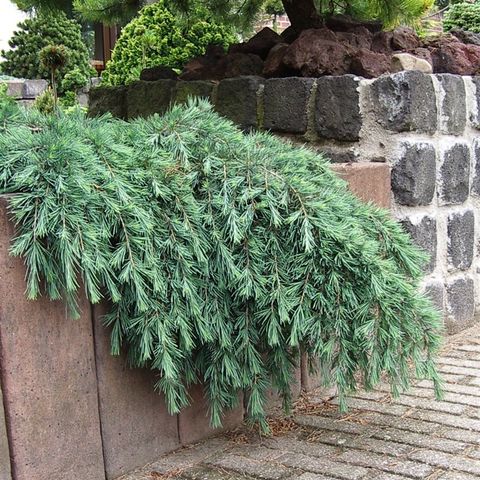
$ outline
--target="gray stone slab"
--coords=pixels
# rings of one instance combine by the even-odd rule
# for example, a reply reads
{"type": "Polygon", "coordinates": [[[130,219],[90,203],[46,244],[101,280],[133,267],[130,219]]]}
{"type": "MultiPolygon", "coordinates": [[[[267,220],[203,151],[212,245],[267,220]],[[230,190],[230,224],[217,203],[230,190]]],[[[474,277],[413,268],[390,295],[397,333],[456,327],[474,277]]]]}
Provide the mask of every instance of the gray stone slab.
{"type": "Polygon", "coordinates": [[[443,468],[456,470],[476,475],[480,475],[480,460],[470,459],[463,456],[457,456],[432,450],[419,450],[412,452],[409,456],[409,458],[427,463],[427,464],[443,468]]]}
{"type": "Polygon", "coordinates": [[[465,85],[462,77],[458,75],[446,74],[438,74],[436,76],[443,90],[443,95],[441,98],[441,120],[439,130],[445,134],[461,135],[464,131],[466,126],[466,96],[465,85]]]}
{"type": "Polygon", "coordinates": [[[209,81],[177,81],[175,85],[173,96],[173,102],[179,104],[186,103],[189,98],[201,98],[206,99],[211,101],[214,85],[214,83],[209,81]]]}
{"type": "MultiPolygon", "coordinates": [[[[475,286],[473,280],[468,277],[463,278],[459,278],[449,281],[446,286],[447,298],[447,307],[446,328],[449,333],[457,333],[471,325],[474,321],[475,305],[475,286]]],[[[458,372],[448,372],[458,375],[463,374],[458,372]]]]}
{"type": "Polygon", "coordinates": [[[425,215],[419,220],[415,217],[406,218],[401,221],[403,227],[410,235],[414,244],[416,245],[428,254],[430,258],[424,269],[426,273],[431,273],[435,269],[437,253],[437,228],[436,219],[427,215],[425,215]]]}
{"type": "Polygon", "coordinates": [[[89,93],[89,104],[88,115],[94,117],[110,113],[112,116],[120,118],[126,118],[127,114],[126,97],[127,87],[104,87],[100,86],[91,89],[89,93]]]}
{"type": "Polygon", "coordinates": [[[175,85],[175,80],[159,80],[154,82],[146,81],[137,81],[128,85],[125,95],[126,101],[126,114],[129,119],[140,117],[145,118],[154,114],[162,114],[166,112],[171,105],[173,89],[175,85]]]}

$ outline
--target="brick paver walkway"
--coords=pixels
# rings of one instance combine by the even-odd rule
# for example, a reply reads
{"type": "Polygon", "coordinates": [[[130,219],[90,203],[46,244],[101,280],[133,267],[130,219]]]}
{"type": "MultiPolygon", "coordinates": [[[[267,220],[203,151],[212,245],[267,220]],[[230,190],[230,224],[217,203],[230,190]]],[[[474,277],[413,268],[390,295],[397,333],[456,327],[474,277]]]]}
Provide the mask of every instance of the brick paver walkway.
{"type": "Polygon", "coordinates": [[[445,380],[445,400],[441,402],[434,401],[430,382],[421,381],[399,400],[391,401],[387,386],[381,386],[376,392],[356,394],[350,401],[351,409],[347,415],[340,415],[334,407],[335,401],[326,403],[317,392],[300,401],[292,420],[274,423],[275,436],[263,438],[240,431],[212,439],[166,456],[139,471],[126,476],[121,480],[155,480],[168,479],[191,480],[243,480],[248,479],[281,480],[333,480],[337,479],[354,480],[367,479],[380,480],[421,479],[438,480],[471,480],[480,478],[480,327],[448,340],[440,361],[440,368],[445,380]]]}

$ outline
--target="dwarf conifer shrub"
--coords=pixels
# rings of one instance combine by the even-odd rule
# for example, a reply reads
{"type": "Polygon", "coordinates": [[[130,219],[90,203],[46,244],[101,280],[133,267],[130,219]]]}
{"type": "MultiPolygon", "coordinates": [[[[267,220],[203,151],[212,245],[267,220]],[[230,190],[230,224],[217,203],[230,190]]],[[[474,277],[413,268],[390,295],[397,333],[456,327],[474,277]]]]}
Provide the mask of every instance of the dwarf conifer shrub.
{"type": "MultiPolygon", "coordinates": [[[[43,49],[52,45],[63,46],[69,59],[62,67],[56,70],[56,82],[60,81],[69,70],[77,69],[83,77],[84,85],[92,75],[87,48],[82,39],[80,25],[75,21],[67,18],[63,12],[56,11],[43,14],[39,14],[34,17],[21,22],[9,42],[11,49],[0,54],[6,59],[1,65],[1,70],[6,74],[19,78],[35,79],[42,78],[51,81],[51,68],[42,63],[39,53],[43,49]]],[[[60,84],[59,92],[64,92],[60,84]]]]}
{"type": "Polygon", "coordinates": [[[461,29],[472,32],[480,33],[480,2],[472,3],[464,2],[462,3],[457,3],[450,6],[445,15],[443,24],[445,31],[449,31],[455,28],[461,29]]]}
{"type": "Polygon", "coordinates": [[[223,411],[236,405],[239,391],[246,391],[248,416],[264,425],[266,393],[271,385],[280,391],[288,408],[293,369],[302,348],[317,362],[325,378],[338,386],[342,409],[347,393],[360,387],[373,388],[384,373],[395,393],[408,386],[411,375],[432,379],[440,387],[434,359],[439,343],[439,320],[429,301],[417,291],[425,255],[412,245],[409,238],[387,212],[356,199],[320,156],[305,148],[295,147],[265,133],[242,134],[233,124],[214,113],[209,105],[203,102],[174,107],[165,115],[125,122],[107,117],[90,119],[79,113],[68,115],[43,116],[32,110],[0,121],[0,185],[4,193],[16,193],[11,200],[11,213],[17,232],[10,252],[24,258],[28,270],[26,295],[33,300],[44,292],[52,299],[66,299],[74,312],[81,279],[90,302],[109,301],[110,311],[103,320],[111,332],[112,354],[126,350],[132,366],[150,368],[158,374],[157,389],[164,393],[170,413],[175,413],[188,404],[188,385],[202,381],[210,406],[212,425],[220,425],[223,411]]]}
{"type": "Polygon", "coordinates": [[[217,23],[211,18],[207,10],[199,6],[187,18],[176,11],[172,2],[161,0],[143,8],[137,17],[132,20],[123,30],[113,50],[112,58],[102,76],[103,83],[107,85],[117,85],[126,84],[139,78],[141,70],[148,67],[161,66],[180,69],[192,58],[205,53],[206,47],[211,44],[221,45],[225,47],[234,42],[235,38],[231,28],[217,23]]]}

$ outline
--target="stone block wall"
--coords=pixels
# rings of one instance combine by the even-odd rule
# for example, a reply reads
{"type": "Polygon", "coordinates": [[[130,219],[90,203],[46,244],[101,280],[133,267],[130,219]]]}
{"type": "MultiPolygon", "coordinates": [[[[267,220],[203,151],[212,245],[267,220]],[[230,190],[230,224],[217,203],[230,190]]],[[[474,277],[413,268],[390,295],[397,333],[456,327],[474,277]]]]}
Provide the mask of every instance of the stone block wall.
{"type": "Polygon", "coordinates": [[[20,103],[26,106],[31,105],[37,97],[43,93],[48,87],[48,82],[42,79],[36,80],[14,79],[16,80],[1,81],[0,83],[7,83],[7,94],[16,99],[20,103]]]}
{"type": "MultiPolygon", "coordinates": [[[[393,215],[400,220],[415,242],[431,255],[429,263],[425,268],[426,276],[424,287],[444,314],[445,324],[450,333],[456,332],[473,323],[476,309],[480,307],[480,149],[480,77],[464,77],[448,74],[428,75],[413,71],[407,71],[370,80],[351,75],[316,78],[276,78],[244,77],[225,79],[217,84],[202,81],[190,82],[175,81],[135,82],[127,87],[94,89],[90,95],[90,111],[93,116],[107,111],[124,118],[164,112],[172,102],[183,102],[189,96],[200,96],[210,99],[220,114],[232,120],[244,129],[265,129],[296,142],[309,143],[311,147],[323,153],[334,163],[345,164],[339,169],[346,175],[351,164],[359,164],[356,177],[369,165],[383,164],[391,168],[391,191],[385,194],[390,199],[393,215]]],[[[367,189],[375,193],[375,180],[368,180],[357,188],[357,193],[367,189]]]]}

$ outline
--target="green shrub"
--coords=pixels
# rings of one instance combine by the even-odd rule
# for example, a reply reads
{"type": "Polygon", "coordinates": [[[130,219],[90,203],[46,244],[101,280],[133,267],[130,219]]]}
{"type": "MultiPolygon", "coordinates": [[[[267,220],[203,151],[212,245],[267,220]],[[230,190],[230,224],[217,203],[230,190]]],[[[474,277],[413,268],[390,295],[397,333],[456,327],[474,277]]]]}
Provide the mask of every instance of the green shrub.
{"type": "Polygon", "coordinates": [[[199,7],[188,20],[169,7],[166,1],[160,0],[154,4],[144,7],[136,18],[129,23],[123,30],[114,48],[111,61],[107,65],[102,77],[104,85],[115,85],[126,84],[139,78],[141,70],[145,68],[160,65],[180,69],[190,59],[205,52],[206,47],[210,44],[219,44],[225,47],[234,42],[235,38],[230,28],[222,25],[217,24],[210,19],[207,11],[199,7]]]}
{"type": "Polygon", "coordinates": [[[418,289],[424,257],[388,212],[361,202],[348,191],[345,183],[333,174],[327,162],[311,150],[295,147],[266,133],[242,134],[233,124],[215,114],[206,102],[173,107],[166,115],[126,122],[107,117],[89,118],[81,113],[43,117],[34,111],[24,112],[22,118],[0,119],[0,183],[3,193],[12,193],[10,210],[17,232],[10,252],[23,257],[27,266],[27,296],[35,300],[44,288],[51,299],[65,298],[74,311],[80,284],[93,304],[107,298],[111,307],[103,322],[111,329],[112,354],[127,348],[132,366],[152,368],[158,375],[157,389],[164,393],[169,410],[173,414],[188,404],[188,385],[203,382],[214,426],[220,424],[223,410],[237,405],[239,391],[246,391],[248,416],[265,426],[264,417],[269,385],[278,388],[288,407],[294,368],[301,348],[321,365],[322,377],[337,384],[343,409],[346,393],[362,386],[372,389],[385,373],[395,392],[408,386],[411,374],[439,381],[433,359],[439,343],[439,316],[418,289]]]}
{"type": "Polygon", "coordinates": [[[468,3],[458,3],[450,6],[444,17],[444,30],[447,31],[457,28],[477,33],[480,33],[480,3],[468,3]]]}
{"type": "Polygon", "coordinates": [[[5,59],[1,66],[1,70],[6,74],[21,78],[33,79],[40,78],[50,80],[50,72],[48,68],[41,64],[39,53],[43,48],[52,45],[63,45],[68,53],[68,63],[57,71],[57,83],[69,70],[76,69],[83,75],[86,83],[92,72],[89,61],[87,48],[82,41],[80,25],[73,20],[68,19],[64,13],[60,12],[39,15],[18,24],[19,29],[14,34],[9,42],[11,50],[1,52],[5,59]]]}

